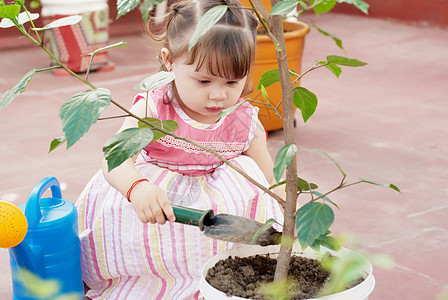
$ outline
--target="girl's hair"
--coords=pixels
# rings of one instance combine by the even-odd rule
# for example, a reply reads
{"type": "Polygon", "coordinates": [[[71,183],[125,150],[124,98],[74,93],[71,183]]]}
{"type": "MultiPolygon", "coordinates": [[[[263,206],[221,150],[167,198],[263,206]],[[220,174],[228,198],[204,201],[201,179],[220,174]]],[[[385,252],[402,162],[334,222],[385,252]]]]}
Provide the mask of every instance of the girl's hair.
{"type": "MultiPolygon", "coordinates": [[[[235,0],[188,0],[174,3],[171,7],[166,17],[165,25],[165,31],[157,35],[149,30],[153,24],[149,21],[147,25],[148,32],[152,39],[161,43],[160,47],[165,47],[170,51],[171,59],[175,59],[186,53],[187,57],[185,63],[191,65],[196,64],[196,71],[204,66],[211,75],[231,79],[238,79],[250,74],[250,68],[254,58],[256,43],[256,30],[258,22],[249,10],[243,8],[239,2],[235,0]],[[227,11],[219,21],[201,37],[192,49],[188,52],[188,44],[199,20],[208,10],[219,5],[228,5],[227,11]]],[[[243,95],[248,94],[250,87],[246,85],[243,95]]]]}

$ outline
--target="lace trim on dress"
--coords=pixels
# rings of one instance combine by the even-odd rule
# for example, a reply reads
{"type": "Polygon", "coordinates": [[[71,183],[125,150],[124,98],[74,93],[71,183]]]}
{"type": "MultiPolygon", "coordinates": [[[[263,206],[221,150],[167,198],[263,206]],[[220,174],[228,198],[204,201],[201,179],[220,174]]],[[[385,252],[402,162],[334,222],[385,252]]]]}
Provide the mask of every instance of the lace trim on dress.
{"type": "MultiPolygon", "coordinates": [[[[221,154],[226,155],[237,155],[241,154],[246,144],[245,142],[235,142],[231,143],[227,142],[197,142],[197,143],[213,150],[221,154]]],[[[164,136],[157,141],[165,146],[182,150],[185,152],[190,153],[208,155],[214,155],[197,146],[185,141],[177,139],[171,136],[164,136]]]]}

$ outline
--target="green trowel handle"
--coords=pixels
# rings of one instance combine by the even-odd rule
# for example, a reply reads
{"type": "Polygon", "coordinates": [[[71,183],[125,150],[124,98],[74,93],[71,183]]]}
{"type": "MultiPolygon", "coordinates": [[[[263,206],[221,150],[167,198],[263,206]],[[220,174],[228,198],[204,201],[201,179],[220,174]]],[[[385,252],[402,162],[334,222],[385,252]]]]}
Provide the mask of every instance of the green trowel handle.
{"type": "Polygon", "coordinates": [[[211,225],[211,219],[215,216],[212,209],[206,211],[202,210],[195,209],[187,207],[172,205],[173,210],[176,218],[175,222],[181,223],[189,225],[198,226],[202,232],[204,229],[204,225],[211,225]]]}

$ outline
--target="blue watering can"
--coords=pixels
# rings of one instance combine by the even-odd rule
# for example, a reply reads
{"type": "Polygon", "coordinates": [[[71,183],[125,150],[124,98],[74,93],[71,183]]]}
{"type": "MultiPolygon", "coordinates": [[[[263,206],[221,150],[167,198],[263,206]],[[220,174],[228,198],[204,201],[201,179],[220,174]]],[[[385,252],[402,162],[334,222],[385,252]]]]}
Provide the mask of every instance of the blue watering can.
{"type": "Polygon", "coordinates": [[[10,260],[13,282],[13,299],[53,299],[63,295],[70,296],[70,299],[84,299],[83,286],[80,263],[80,243],[78,235],[77,212],[73,203],[62,199],[59,182],[53,177],[47,177],[40,181],[32,190],[27,203],[19,206],[20,210],[24,212],[28,225],[25,238],[16,246],[10,248],[10,260]],[[49,188],[53,197],[40,198],[49,188]],[[36,294],[36,286],[40,284],[41,292],[36,294]],[[45,290],[45,285],[54,291],[45,290]]]}

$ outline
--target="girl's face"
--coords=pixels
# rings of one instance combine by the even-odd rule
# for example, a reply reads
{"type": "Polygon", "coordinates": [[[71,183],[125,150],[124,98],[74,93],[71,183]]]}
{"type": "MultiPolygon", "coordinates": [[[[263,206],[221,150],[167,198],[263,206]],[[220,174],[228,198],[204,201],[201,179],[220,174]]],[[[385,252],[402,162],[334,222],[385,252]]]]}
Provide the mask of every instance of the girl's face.
{"type": "Polygon", "coordinates": [[[234,105],[240,97],[245,85],[247,75],[242,78],[223,78],[218,76],[214,76],[209,73],[204,65],[200,69],[196,71],[196,64],[190,65],[185,64],[186,58],[186,54],[172,61],[172,67],[176,76],[175,85],[179,98],[178,100],[179,104],[188,116],[197,122],[210,124],[216,122],[221,111],[234,105]]]}

